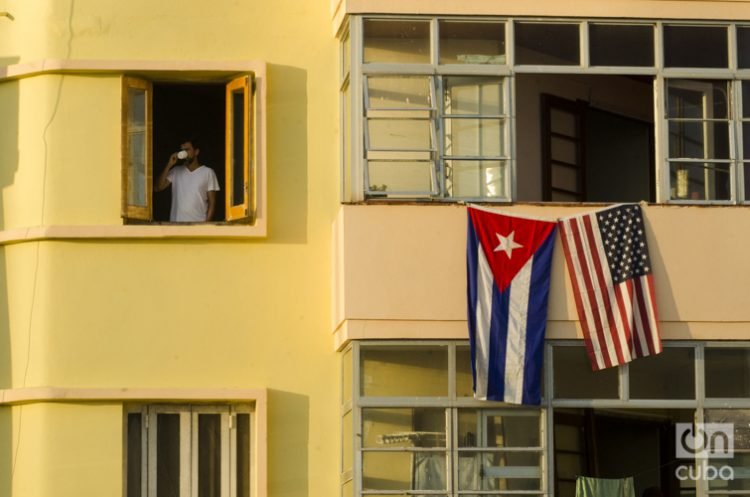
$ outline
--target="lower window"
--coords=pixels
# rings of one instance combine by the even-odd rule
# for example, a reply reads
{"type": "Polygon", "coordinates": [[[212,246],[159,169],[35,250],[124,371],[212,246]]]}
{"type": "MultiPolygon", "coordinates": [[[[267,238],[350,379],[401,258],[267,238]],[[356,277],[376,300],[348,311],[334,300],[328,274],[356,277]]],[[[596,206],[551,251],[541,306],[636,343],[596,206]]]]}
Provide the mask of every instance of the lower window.
{"type": "Polygon", "coordinates": [[[251,461],[251,450],[250,437],[252,411],[250,406],[174,405],[151,405],[128,408],[126,418],[126,497],[250,497],[251,461]]]}

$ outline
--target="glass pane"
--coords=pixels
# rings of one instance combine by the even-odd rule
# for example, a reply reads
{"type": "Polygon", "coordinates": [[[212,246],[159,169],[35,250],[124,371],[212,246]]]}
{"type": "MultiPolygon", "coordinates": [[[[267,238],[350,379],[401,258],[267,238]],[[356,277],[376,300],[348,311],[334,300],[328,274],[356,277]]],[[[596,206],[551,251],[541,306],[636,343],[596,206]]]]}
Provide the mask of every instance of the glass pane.
{"type": "Polygon", "coordinates": [[[667,82],[667,118],[690,119],[727,119],[729,115],[729,87],[727,81],[719,80],[715,81],[703,80],[685,80],[673,79],[667,82]]]}
{"type": "Polygon", "coordinates": [[[739,490],[746,491],[750,490],[750,437],[750,409],[706,409],[705,414],[705,423],[724,423],[730,425],[713,436],[714,444],[709,444],[709,469],[707,469],[707,477],[710,490],[739,490]]]}
{"type": "Polygon", "coordinates": [[[584,474],[584,469],[582,466],[582,456],[578,454],[562,453],[555,453],[556,476],[559,478],[576,479],[578,475],[584,474]]]}
{"type": "Polygon", "coordinates": [[[146,120],[146,90],[137,88],[128,88],[128,128],[133,130],[145,128],[146,120]]]}
{"type": "Polygon", "coordinates": [[[445,411],[440,408],[389,408],[377,409],[362,409],[362,447],[394,448],[399,447],[446,447],[446,440],[445,411]]]}
{"type": "Polygon", "coordinates": [[[552,164],[551,171],[551,184],[552,188],[558,188],[570,191],[571,192],[578,192],[582,190],[580,170],[575,168],[552,164]]]}
{"type": "Polygon", "coordinates": [[[146,198],[147,191],[146,176],[146,135],[145,131],[134,132],[128,131],[129,146],[128,151],[128,176],[127,199],[128,205],[133,205],[142,207],[147,205],[146,198]]]}
{"type": "Polygon", "coordinates": [[[573,347],[562,346],[553,348],[553,361],[555,373],[554,378],[554,398],[589,399],[601,398],[610,399],[618,398],[618,378],[619,368],[610,368],[594,372],[585,348],[577,346],[573,347]]]}
{"type": "Polygon", "coordinates": [[[743,163],[744,175],[744,188],[745,196],[744,195],[745,201],[750,200],[750,163],[743,163]]]}
{"type": "Polygon", "coordinates": [[[540,437],[540,414],[536,411],[505,411],[501,412],[485,410],[461,409],[458,413],[458,441],[459,447],[473,447],[514,448],[537,447],[541,446],[540,437]]]}
{"type": "Polygon", "coordinates": [[[730,165],[726,163],[694,163],[672,162],[670,166],[671,198],[675,200],[730,200],[730,165]]]}
{"type": "Polygon", "coordinates": [[[240,413],[236,415],[237,429],[237,441],[236,445],[237,461],[237,476],[236,484],[237,488],[237,497],[250,497],[250,414],[246,413],[240,413]]]}
{"type": "Polygon", "coordinates": [[[504,129],[505,121],[500,119],[445,118],[444,123],[444,148],[446,156],[473,157],[501,157],[505,155],[504,144],[504,129]]]}
{"type": "Polygon", "coordinates": [[[402,109],[406,110],[417,109],[431,109],[430,77],[426,76],[389,76],[385,77],[367,77],[367,105],[369,109],[402,109]]]}
{"type": "Polygon", "coordinates": [[[397,194],[401,192],[422,192],[429,195],[433,190],[433,176],[434,166],[431,161],[375,161],[371,160],[367,162],[369,177],[369,183],[370,195],[378,195],[371,192],[382,192],[382,196],[392,193],[397,194]]]}
{"type": "Polygon", "coordinates": [[[737,30],[738,68],[750,68],[750,27],[738,27],[737,30]]]}
{"type": "Polygon", "coordinates": [[[550,130],[552,133],[565,135],[569,137],[576,137],[578,133],[576,114],[564,111],[554,108],[550,108],[550,130]]]}
{"type": "Polygon", "coordinates": [[[581,452],[583,451],[582,439],[583,435],[582,430],[584,427],[557,423],[554,428],[554,446],[556,451],[581,452]]]}
{"type": "Polygon", "coordinates": [[[141,497],[142,495],[142,428],[142,417],[141,413],[128,413],[127,418],[128,425],[127,432],[127,497],[141,497]]]}
{"type": "Polygon", "coordinates": [[[705,389],[707,397],[720,398],[737,398],[750,397],[750,350],[738,348],[705,348],[705,389]]]}
{"type": "Polygon", "coordinates": [[[550,136],[550,153],[552,160],[562,162],[573,165],[577,164],[579,160],[579,143],[578,141],[555,136],[550,136]]]}
{"type": "Polygon", "coordinates": [[[349,349],[342,355],[342,390],[343,388],[342,396],[342,403],[345,403],[351,400],[353,395],[353,361],[351,349],[349,349]]]}
{"type": "Polygon", "coordinates": [[[342,41],[341,49],[342,51],[342,77],[346,77],[346,75],[350,73],[351,55],[351,46],[350,37],[348,33],[342,41]]]}
{"type": "Polygon", "coordinates": [[[146,198],[147,190],[146,177],[147,151],[146,146],[147,142],[146,131],[146,89],[128,88],[128,121],[127,125],[128,139],[128,170],[127,201],[128,205],[144,207],[148,204],[146,198]]]}
{"type": "Polygon", "coordinates": [[[750,81],[742,81],[741,85],[742,91],[742,103],[743,101],[742,108],[743,108],[742,113],[742,118],[750,118],[750,81]]]}
{"type": "Polygon", "coordinates": [[[156,468],[157,486],[157,497],[180,497],[180,414],[157,414],[157,462],[156,468]]]}
{"type": "Polygon", "coordinates": [[[472,452],[460,452],[458,462],[459,490],[541,490],[541,475],[540,454],[533,452],[498,452],[494,453],[472,452]]]}
{"type": "Polygon", "coordinates": [[[723,159],[729,159],[729,122],[689,121],[669,121],[669,158],[723,159]]]}
{"type": "Polygon", "coordinates": [[[654,66],[654,27],[649,25],[589,24],[590,62],[592,66],[654,66]]]}
{"type": "Polygon", "coordinates": [[[458,63],[473,64],[505,64],[505,23],[479,22],[466,22],[446,21],[440,20],[439,24],[440,42],[440,64],[454,64],[458,63]]]}
{"type": "Polygon", "coordinates": [[[362,458],[363,462],[363,490],[446,490],[446,454],[441,452],[363,452],[362,458]]]}
{"type": "Polygon", "coordinates": [[[473,397],[473,382],[470,347],[458,346],[456,349],[456,392],[457,397],[473,397]]]}
{"type": "Polygon", "coordinates": [[[667,25],[663,27],[664,45],[664,57],[665,67],[689,67],[728,68],[728,54],[727,31],[726,27],[716,26],[687,26],[667,25]]]}
{"type": "Polygon", "coordinates": [[[198,493],[199,497],[221,497],[221,414],[200,414],[198,417],[198,493]]]}
{"type": "Polygon", "coordinates": [[[406,396],[433,397],[448,396],[448,348],[442,347],[404,347],[362,348],[360,353],[361,359],[361,396],[406,396]]]}
{"type": "Polygon", "coordinates": [[[516,63],[521,64],[544,65],[578,65],[580,56],[579,39],[579,24],[573,24],[516,23],[515,28],[516,63]]]}
{"type": "Polygon", "coordinates": [[[235,206],[244,204],[244,170],[245,158],[244,153],[246,146],[246,141],[244,123],[244,106],[245,104],[243,91],[232,92],[232,131],[233,135],[232,142],[233,146],[232,151],[232,205],[235,206]]]}
{"type": "Polygon", "coordinates": [[[352,411],[348,411],[342,418],[342,442],[343,446],[342,455],[342,471],[347,471],[352,469],[353,465],[354,442],[353,435],[354,428],[353,425],[353,418],[352,411]]]}
{"type": "Polygon", "coordinates": [[[452,198],[506,198],[510,195],[506,190],[506,180],[507,162],[503,161],[455,160],[447,160],[445,164],[447,177],[447,191],[452,198]]]}
{"type": "Polygon", "coordinates": [[[640,399],[695,399],[694,350],[690,347],[670,347],[665,349],[660,354],[639,359],[629,363],[630,387],[630,397],[640,399]]]}
{"type": "Polygon", "coordinates": [[[430,63],[430,28],[429,21],[374,20],[364,20],[364,63],[376,62],[423,63],[430,63]]]}
{"type": "Polygon", "coordinates": [[[495,77],[445,77],[444,82],[444,110],[446,115],[500,116],[504,114],[503,84],[505,80],[495,77]]]}
{"type": "Polygon", "coordinates": [[[402,150],[406,151],[417,150],[430,150],[432,146],[432,138],[430,121],[426,119],[367,119],[369,150],[402,150]]]}

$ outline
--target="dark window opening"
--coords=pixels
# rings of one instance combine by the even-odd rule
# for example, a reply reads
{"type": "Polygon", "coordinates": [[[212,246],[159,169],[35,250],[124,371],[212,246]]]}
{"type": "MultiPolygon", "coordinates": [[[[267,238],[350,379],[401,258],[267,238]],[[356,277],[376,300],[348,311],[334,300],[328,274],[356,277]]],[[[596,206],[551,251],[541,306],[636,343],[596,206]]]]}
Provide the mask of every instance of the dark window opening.
{"type": "MultiPolygon", "coordinates": [[[[181,144],[187,137],[193,137],[199,140],[200,146],[199,162],[213,169],[216,174],[220,189],[217,193],[216,206],[213,222],[225,221],[225,128],[225,84],[178,84],[154,83],[153,88],[153,152],[154,178],[158,178],[172,153],[178,151],[181,144]]],[[[166,190],[153,194],[153,222],[169,222],[171,203],[171,187],[166,190]]]]}
{"type": "Polygon", "coordinates": [[[653,108],[653,78],[638,76],[524,74],[517,76],[516,89],[517,125],[516,129],[517,153],[517,199],[523,201],[602,202],[622,202],[655,201],[655,186],[653,108]]]}
{"type": "Polygon", "coordinates": [[[554,446],[555,496],[560,497],[575,497],[577,476],[614,479],[633,477],[635,496],[658,495],[665,497],[691,497],[696,495],[695,482],[691,480],[681,481],[677,476],[677,468],[681,465],[692,465],[693,461],[676,458],[675,445],[676,423],[692,423],[694,413],[693,409],[556,409],[554,416],[554,446]],[[653,489],[658,489],[659,493],[655,494],[653,489]]]}

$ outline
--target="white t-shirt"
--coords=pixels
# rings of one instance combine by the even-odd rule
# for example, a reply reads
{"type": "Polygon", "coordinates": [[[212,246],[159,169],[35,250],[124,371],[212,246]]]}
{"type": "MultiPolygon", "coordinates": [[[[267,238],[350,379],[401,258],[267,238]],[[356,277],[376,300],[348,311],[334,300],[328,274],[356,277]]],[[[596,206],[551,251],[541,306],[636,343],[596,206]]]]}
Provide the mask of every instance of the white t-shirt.
{"type": "Polygon", "coordinates": [[[178,166],[171,169],[168,174],[167,178],[172,185],[172,199],[170,217],[170,222],[206,222],[208,210],[208,197],[207,192],[220,190],[216,175],[211,168],[201,165],[192,172],[185,166],[178,166]]]}

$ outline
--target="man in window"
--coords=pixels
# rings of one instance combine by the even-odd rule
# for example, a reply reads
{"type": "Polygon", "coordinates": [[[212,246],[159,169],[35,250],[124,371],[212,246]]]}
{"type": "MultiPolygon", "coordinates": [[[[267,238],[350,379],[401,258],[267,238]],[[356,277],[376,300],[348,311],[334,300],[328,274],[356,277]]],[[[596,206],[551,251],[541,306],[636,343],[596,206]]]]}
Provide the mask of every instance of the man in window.
{"type": "Polygon", "coordinates": [[[212,219],[215,211],[216,201],[216,192],[220,189],[215,173],[210,167],[199,164],[198,159],[200,151],[197,140],[191,139],[181,143],[181,150],[172,154],[167,164],[158,179],[155,190],[162,191],[172,185],[172,198],[170,216],[170,222],[206,222],[212,219]],[[183,164],[178,166],[177,164],[180,159],[184,160],[183,164]]]}

